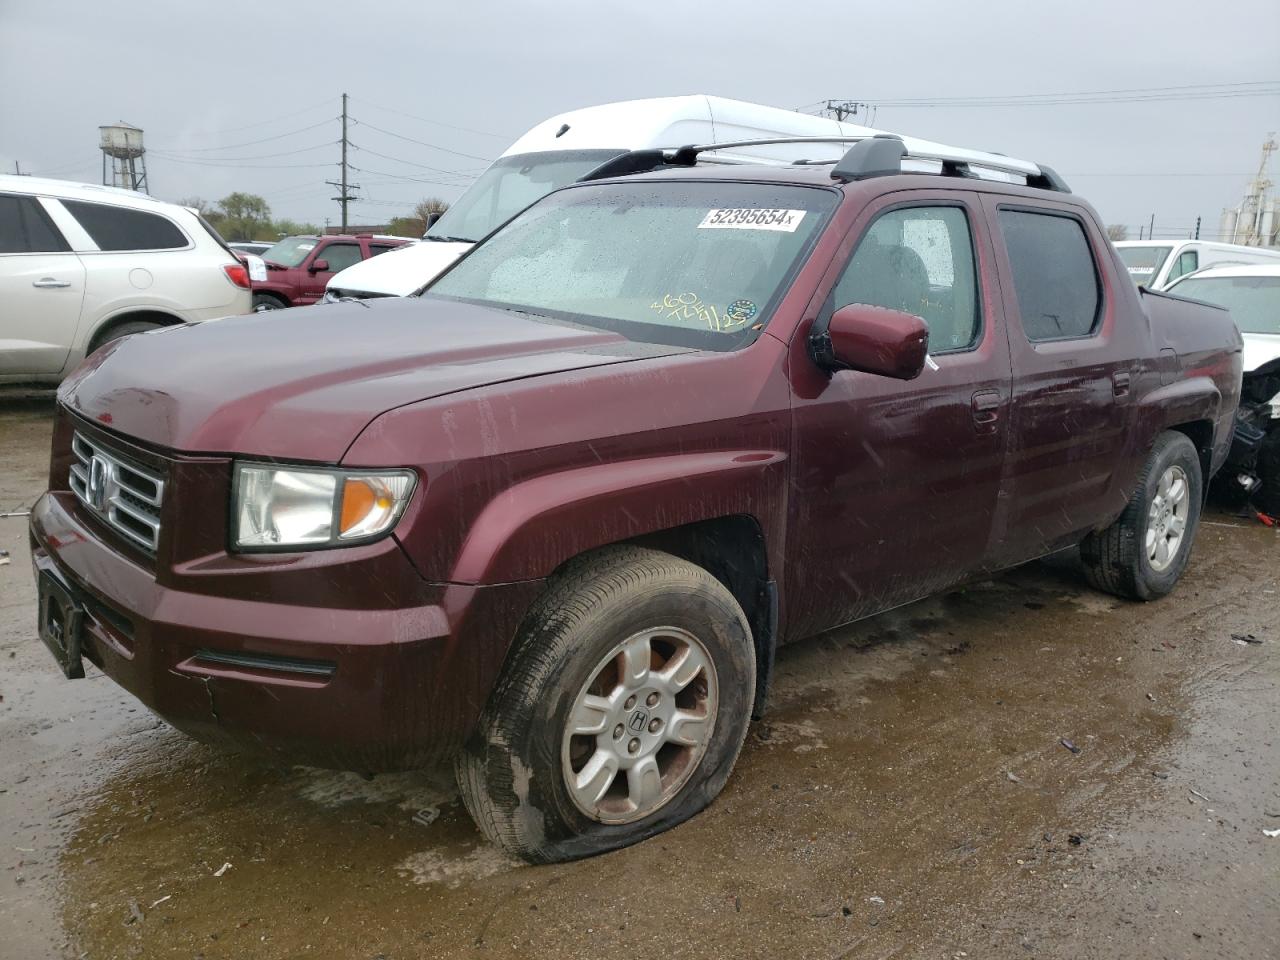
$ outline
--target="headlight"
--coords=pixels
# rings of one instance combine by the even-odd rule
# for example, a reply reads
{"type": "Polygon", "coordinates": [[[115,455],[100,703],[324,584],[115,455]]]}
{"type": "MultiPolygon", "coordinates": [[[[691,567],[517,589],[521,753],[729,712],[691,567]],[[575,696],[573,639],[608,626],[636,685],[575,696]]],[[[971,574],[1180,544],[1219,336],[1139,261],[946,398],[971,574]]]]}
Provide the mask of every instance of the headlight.
{"type": "Polygon", "coordinates": [[[323,548],[365,542],[387,534],[395,526],[413,491],[416,476],[410,471],[374,472],[277,467],[271,465],[238,463],[235,469],[233,514],[234,518],[233,543],[237,549],[323,548]]]}

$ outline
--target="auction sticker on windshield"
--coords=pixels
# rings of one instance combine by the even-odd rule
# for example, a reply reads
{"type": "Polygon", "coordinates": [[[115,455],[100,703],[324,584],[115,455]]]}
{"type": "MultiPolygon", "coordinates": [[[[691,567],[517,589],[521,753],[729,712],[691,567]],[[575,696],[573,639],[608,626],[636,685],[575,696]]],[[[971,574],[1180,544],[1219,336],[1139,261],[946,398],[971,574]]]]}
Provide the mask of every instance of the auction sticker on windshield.
{"type": "Polygon", "coordinates": [[[703,220],[698,224],[699,228],[720,228],[766,230],[794,232],[804,218],[806,211],[798,209],[724,208],[710,209],[703,220]]]}

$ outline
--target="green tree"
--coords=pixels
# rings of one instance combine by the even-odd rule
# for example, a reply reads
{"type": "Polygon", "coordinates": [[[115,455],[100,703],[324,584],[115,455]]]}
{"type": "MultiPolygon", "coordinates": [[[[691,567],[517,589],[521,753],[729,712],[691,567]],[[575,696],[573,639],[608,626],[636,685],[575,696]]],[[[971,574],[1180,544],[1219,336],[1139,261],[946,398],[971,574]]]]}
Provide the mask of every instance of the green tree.
{"type": "Polygon", "coordinates": [[[422,237],[427,227],[427,221],[431,215],[445,212],[449,205],[443,199],[436,197],[430,197],[417,202],[411,215],[393,218],[389,224],[389,232],[394,235],[415,238],[422,237]]]}
{"type": "Polygon", "coordinates": [[[284,236],[315,234],[321,233],[321,229],[317,225],[309,223],[302,223],[288,219],[281,219],[273,222],[270,226],[270,236],[264,236],[263,239],[270,239],[274,240],[284,236]]]}
{"type": "Polygon", "coordinates": [[[224,219],[215,226],[226,239],[232,241],[246,241],[261,236],[267,239],[275,239],[274,235],[269,235],[271,230],[270,208],[264,199],[259,196],[240,192],[235,192],[218,201],[218,210],[224,219]]]}

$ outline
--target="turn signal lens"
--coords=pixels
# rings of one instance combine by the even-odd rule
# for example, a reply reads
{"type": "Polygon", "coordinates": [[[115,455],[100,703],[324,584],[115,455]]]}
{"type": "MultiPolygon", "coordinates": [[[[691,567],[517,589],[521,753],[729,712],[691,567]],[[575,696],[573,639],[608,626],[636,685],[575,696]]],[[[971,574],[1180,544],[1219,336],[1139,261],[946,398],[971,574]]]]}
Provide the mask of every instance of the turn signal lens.
{"type": "Polygon", "coordinates": [[[360,477],[346,479],[343,488],[340,518],[340,539],[349,539],[367,536],[385,527],[390,519],[397,511],[404,492],[400,488],[405,477],[360,477]]]}

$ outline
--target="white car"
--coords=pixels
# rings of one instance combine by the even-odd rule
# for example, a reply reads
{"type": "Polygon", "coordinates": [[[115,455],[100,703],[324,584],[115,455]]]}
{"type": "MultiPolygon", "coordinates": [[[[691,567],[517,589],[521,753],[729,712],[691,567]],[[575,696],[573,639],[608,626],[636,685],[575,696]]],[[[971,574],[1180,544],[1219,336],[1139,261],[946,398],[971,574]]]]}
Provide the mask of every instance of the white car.
{"type": "MultiPolygon", "coordinates": [[[[334,275],[327,283],[324,303],[348,297],[360,298],[410,295],[427,284],[478,241],[507,220],[552,191],[582,178],[630,173],[621,157],[632,151],[678,147],[682,145],[739,142],[734,148],[700,155],[701,162],[786,163],[828,157],[834,162],[848,149],[848,143],[749,143],[753,141],[787,137],[868,136],[883,131],[764,105],[704,95],[691,95],[615,102],[560,114],[541,122],[517,140],[426,231],[423,242],[359,262],[334,275]]],[[[934,156],[939,149],[979,164],[1003,159],[980,151],[960,150],[905,136],[907,146],[914,154],[934,156]]]]}
{"type": "Polygon", "coordinates": [[[1153,290],[1164,290],[1181,278],[1195,272],[1218,266],[1264,264],[1280,264],[1280,250],[1244,245],[1192,239],[1159,241],[1146,240],[1134,241],[1118,241],[1114,244],[1131,278],[1137,284],[1153,290]]]}
{"type": "Polygon", "coordinates": [[[1224,473],[1246,490],[1265,513],[1280,517],[1280,263],[1204,269],[1173,284],[1167,292],[1227,307],[1243,338],[1243,384],[1232,452],[1224,473]]]}
{"type": "Polygon", "coordinates": [[[175,324],[251,312],[250,272],[197,212],[129,190],[13,175],[0,175],[0,383],[57,383],[100,345],[117,338],[175,324]]]}

